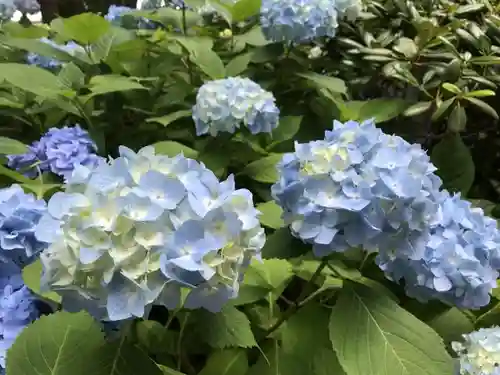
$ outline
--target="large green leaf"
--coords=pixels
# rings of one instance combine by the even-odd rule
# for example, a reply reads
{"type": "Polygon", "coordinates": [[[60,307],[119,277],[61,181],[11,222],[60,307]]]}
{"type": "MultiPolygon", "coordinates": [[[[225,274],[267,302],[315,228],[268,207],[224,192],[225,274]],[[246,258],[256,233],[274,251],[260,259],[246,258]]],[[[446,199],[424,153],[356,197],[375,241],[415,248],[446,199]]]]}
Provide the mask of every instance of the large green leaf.
{"type": "Polygon", "coordinates": [[[434,317],[426,323],[431,327],[448,343],[461,340],[464,333],[469,333],[474,330],[474,325],[470,319],[460,310],[457,308],[453,307],[434,317]]]}
{"type": "Polygon", "coordinates": [[[93,95],[97,95],[115,92],[134,90],[143,90],[147,88],[136,81],[128,77],[117,75],[98,75],[93,77],[92,77],[89,83],[89,88],[92,92],[93,95]]]}
{"type": "Polygon", "coordinates": [[[268,259],[261,261],[253,260],[245,274],[244,285],[251,285],[259,287],[267,288],[271,291],[278,288],[292,278],[293,274],[292,265],[287,260],[281,259],[268,259]]]}
{"type": "Polygon", "coordinates": [[[56,97],[63,94],[74,95],[75,93],[65,87],[63,83],[59,81],[55,75],[48,71],[35,66],[13,63],[4,63],[0,65],[0,82],[5,81],[16,87],[40,96],[44,98],[49,97],[56,97]]]}
{"type": "Polygon", "coordinates": [[[293,354],[285,353],[282,349],[277,341],[274,340],[266,343],[262,348],[263,353],[259,358],[259,359],[250,369],[246,375],[315,375],[311,372],[307,371],[308,370],[299,359],[295,358],[293,354]]]}
{"type": "Polygon", "coordinates": [[[278,178],[278,174],[276,166],[279,161],[281,161],[283,154],[272,154],[270,155],[255,161],[249,164],[243,169],[242,173],[247,175],[257,181],[267,183],[272,183],[276,182],[278,178]]]}
{"type": "Polygon", "coordinates": [[[455,192],[461,192],[464,197],[471,188],[475,178],[475,165],[470,150],[464,143],[462,139],[458,133],[449,133],[432,149],[431,158],[434,165],[438,168],[437,173],[442,179],[444,187],[449,190],[455,192]]]}
{"type": "Polygon", "coordinates": [[[173,122],[181,118],[189,117],[193,114],[191,110],[178,110],[180,111],[173,112],[167,115],[162,116],[158,117],[149,118],[145,121],[148,122],[153,122],[158,123],[166,127],[167,126],[173,122]]]}
{"type": "Polygon", "coordinates": [[[21,142],[10,138],[0,136],[0,154],[7,155],[20,154],[24,154],[27,150],[27,146],[21,142]]]}
{"type": "Polygon", "coordinates": [[[326,89],[334,93],[344,94],[347,92],[347,88],[345,82],[339,78],[327,76],[319,74],[312,72],[306,73],[297,73],[297,75],[308,80],[312,85],[319,89],[326,89]]]}
{"type": "Polygon", "coordinates": [[[386,99],[382,98],[380,99],[376,99],[365,101],[352,101],[343,103],[344,105],[340,107],[343,120],[352,120],[361,121],[373,119],[377,123],[387,121],[400,115],[405,111],[409,104],[404,100],[395,98],[391,99],[386,99]]]}
{"type": "Polygon", "coordinates": [[[112,25],[102,17],[93,13],[83,13],[67,18],[57,18],[51,22],[51,29],[59,34],[64,38],[75,41],[82,44],[90,44],[96,41],[108,32],[112,25]]]}
{"type": "Polygon", "coordinates": [[[97,62],[101,61],[105,61],[112,51],[119,46],[127,42],[134,40],[134,32],[117,27],[112,27],[93,44],[91,52],[93,59],[97,62]]]}
{"type": "Polygon", "coordinates": [[[285,141],[292,140],[296,133],[299,131],[302,119],[302,116],[285,116],[280,118],[279,125],[272,133],[272,137],[273,141],[272,145],[285,141]]]}
{"type": "Polygon", "coordinates": [[[216,52],[215,53],[212,49],[204,48],[203,49],[203,45],[197,48],[192,50],[190,56],[190,60],[202,70],[206,75],[212,79],[221,79],[225,77],[226,73],[223,61],[220,58],[216,52]]]}
{"type": "Polygon", "coordinates": [[[434,375],[453,374],[454,367],[452,359],[446,351],[442,340],[437,333],[424,323],[396,304],[392,299],[371,289],[362,286],[346,283],[331,313],[329,326],[330,338],[339,360],[347,375],[434,375]]]}
{"type": "Polygon", "coordinates": [[[248,361],[246,352],[244,349],[234,348],[233,349],[229,349],[214,351],[208,358],[204,367],[198,375],[245,375],[248,369],[248,361]]]}
{"type": "Polygon", "coordinates": [[[235,347],[249,348],[257,345],[256,341],[251,329],[249,320],[245,314],[234,307],[230,306],[225,306],[221,312],[215,314],[207,311],[201,310],[196,312],[196,330],[199,332],[201,340],[202,339],[213,348],[221,349],[235,347]]]}
{"type": "Polygon", "coordinates": [[[36,39],[16,38],[0,38],[0,43],[8,45],[12,47],[35,53],[43,56],[53,58],[64,62],[68,61],[72,61],[76,59],[76,57],[49,44],[36,39]]]}
{"type": "MultiPolygon", "coordinates": [[[[7,357],[7,375],[86,375],[90,373],[97,375],[94,371],[98,370],[96,362],[92,357],[104,343],[104,335],[99,326],[87,313],[83,312],[73,314],[65,312],[57,312],[51,315],[43,316],[21,332],[8,352],[7,357]]],[[[107,374],[100,371],[99,374],[107,374]]]]}

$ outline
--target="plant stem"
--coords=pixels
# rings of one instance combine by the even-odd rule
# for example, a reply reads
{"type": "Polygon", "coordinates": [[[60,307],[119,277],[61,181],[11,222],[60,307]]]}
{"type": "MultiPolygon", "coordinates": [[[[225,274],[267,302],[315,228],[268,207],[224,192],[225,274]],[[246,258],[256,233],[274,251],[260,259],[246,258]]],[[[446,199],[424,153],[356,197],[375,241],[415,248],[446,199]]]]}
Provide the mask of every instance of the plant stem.
{"type": "Polygon", "coordinates": [[[177,356],[178,354],[177,363],[177,371],[180,371],[181,369],[183,355],[182,350],[182,343],[184,331],[190,316],[190,312],[187,312],[184,317],[180,323],[180,327],[179,336],[177,343],[177,356]]]}
{"type": "Polygon", "coordinates": [[[310,294],[309,290],[313,286],[316,279],[320,276],[322,271],[328,264],[328,258],[324,258],[321,263],[317,268],[312,276],[303,288],[299,296],[293,305],[288,308],[278,320],[275,324],[268,329],[265,334],[266,337],[275,332],[278,328],[301,308],[313,299],[319,294],[319,290],[310,294]]]}

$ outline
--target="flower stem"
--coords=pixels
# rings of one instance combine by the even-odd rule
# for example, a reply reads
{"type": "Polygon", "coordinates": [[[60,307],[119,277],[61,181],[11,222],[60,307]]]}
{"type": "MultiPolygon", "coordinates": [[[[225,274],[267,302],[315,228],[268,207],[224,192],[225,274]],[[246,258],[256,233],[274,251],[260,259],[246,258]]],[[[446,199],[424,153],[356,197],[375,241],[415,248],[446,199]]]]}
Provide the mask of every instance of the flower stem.
{"type": "Polygon", "coordinates": [[[285,322],[293,315],[302,307],[315,298],[319,293],[316,292],[310,293],[310,290],[321,273],[328,264],[328,258],[324,258],[320,264],[317,268],[312,276],[309,280],[304,286],[299,296],[293,305],[289,307],[277,321],[265,332],[265,336],[267,337],[274,332],[285,322]]]}

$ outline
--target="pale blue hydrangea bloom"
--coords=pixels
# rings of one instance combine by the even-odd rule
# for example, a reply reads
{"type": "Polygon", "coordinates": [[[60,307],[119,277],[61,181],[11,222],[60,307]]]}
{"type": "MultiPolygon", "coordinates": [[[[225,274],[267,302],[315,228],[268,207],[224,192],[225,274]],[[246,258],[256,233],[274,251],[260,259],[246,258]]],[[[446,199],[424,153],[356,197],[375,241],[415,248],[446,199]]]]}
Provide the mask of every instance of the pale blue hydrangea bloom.
{"type": "Polygon", "coordinates": [[[90,167],[96,165],[101,158],[96,154],[97,146],[90,137],[89,133],[78,125],[72,127],[52,128],[37,141],[33,143],[26,154],[8,156],[8,164],[11,168],[25,172],[30,177],[37,175],[38,171],[44,172],[50,171],[57,175],[67,178],[73,172],[75,165],[79,164],[90,167]],[[36,166],[32,167],[35,162],[36,166]]]}
{"type": "Polygon", "coordinates": [[[41,8],[39,2],[36,0],[14,0],[14,3],[18,11],[22,13],[31,14],[35,14],[39,12],[40,12],[41,8]]]}
{"type": "Polygon", "coordinates": [[[42,200],[36,200],[32,194],[26,194],[19,185],[13,185],[8,188],[0,189],[0,262],[10,261],[21,267],[28,264],[46,247],[45,243],[38,241],[35,237],[35,227],[46,210],[46,203],[42,200]]]}
{"type": "Polygon", "coordinates": [[[16,4],[15,6],[14,0],[0,0],[0,21],[10,21],[13,16],[16,10],[16,4]]]}
{"type": "Polygon", "coordinates": [[[41,284],[62,294],[65,310],[76,310],[83,308],[98,318],[114,321],[144,316],[153,302],[172,308],[180,306],[181,286],[189,291],[183,307],[190,308],[202,307],[217,312],[227,300],[237,296],[239,282],[251,259],[259,254],[265,240],[265,234],[259,223],[250,192],[246,189],[236,190],[232,176],[220,183],[215,175],[202,164],[181,155],[172,158],[155,154],[154,147],[148,146],[136,153],[124,147],[119,148],[120,157],[100,164],[93,170],[79,165],[66,183],[65,191],[53,195],[48,204],[48,214],[43,217],[36,231],[37,238],[51,244],[41,256],[44,271],[41,284]]]}
{"type": "Polygon", "coordinates": [[[408,295],[423,301],[438,299],[460,308],[475,309],[483,307],[489,303],[491,290],[496,287],[496,280],[499,276],[500,260],[500,233],[495,220],[485,216],[481,208],[471,208],[470,202],[460,199],[459,195],[452,196],[444,190],[441,194],[439,209],[435,217],[429,222],[430,228],[429,236],[420,238],[421,244],[411,249],[397,249],[393,251],[381,249],[377,261],[388,277],[396,281],[403,280],[408,295]]]}
{"type": "Polygon", "coordinates": [[[312,245],[316,256],[323,256],[335,251],[343,251],[350,247],[362,246],[367,250],[398,247],[410,248],[426,229],[428,220],[437,209],[433,199],[442,181],[434,174],[435,167],[430,163],[429,158],[419,146],[409,144],[400,137],[387,135],[377,128],[373,121],[340,123],[335,120],[333,131],[326,132],[324,140],[295,145],[295,152],[286,154],[278,165],[279,179],[271,188],[272,195],[284,211],[283,218],[290,227],[293,235],[312,245]]]}
{"type": "MultiPolygon", "coordinates": [[[[26,59],[28,64],[48,69],[55,69],[61,67],[63,64],[63,62],[53,58],[44,56],[31,52],[27,54],[26,59]]],[[[83,47],[75,42],[71,41],[63,45],[57,43],[45,37],[39,39],[40,41],[49,45],[59,50],[67,53],[71,55],[80,52],[85,52],[83,47]]]]}
{"type": "Polygon", "coordinates": [[[26,326],[39,317],[39,313],[37,309],[33,295],[23,283],[20,271],[17,267],[10,263],[2,263],[0,260],[0,374],[6,366],[5,362],[7,350],[11,347],[17,337],[26,326]]]}
{"type": "Polygon", "coordinates": [[[262,0],[260,15],[260,22],[263,33],[267,39],[276,42],[294,42],[296,43],[307,42],[319,37],[333,37],[338,26],[337,17],[336,1],[330,0],[262,0]]]}
{"type": "Polygon", "coordinates": [[[500,375],[500,327],[495,326],[488,328],[483,328],[468,334],[463,334],[464,342],[452,342],[452,349],[459,355],[460,369],[459,373],[462,375],[500,375]]]}
{"type": "Polygon", "coordinates": [[[208,133],[215,137],[219,132],[233,133],[243,124],[253,135],[264,132],[269,133],[278,126],[279,118],[279,110],[275,104],[275,99],[272,93],[264,90],[258,84],[247,78],[237,77],[232,77],[224,79],[211,81],[201,86],[198,92],[192,116],[195,123],[197,136],[208,133]]]}

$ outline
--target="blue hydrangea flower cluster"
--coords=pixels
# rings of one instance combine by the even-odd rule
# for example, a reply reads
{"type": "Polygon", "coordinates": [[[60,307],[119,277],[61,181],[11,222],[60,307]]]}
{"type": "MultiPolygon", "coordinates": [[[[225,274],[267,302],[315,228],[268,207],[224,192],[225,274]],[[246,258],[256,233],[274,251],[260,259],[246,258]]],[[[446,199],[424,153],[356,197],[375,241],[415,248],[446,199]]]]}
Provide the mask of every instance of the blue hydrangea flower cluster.
{"type": "Polygon", "coordinates": [[[130,29],[138,28],[145,29],[153,29],[157,26],[155,23],[143,17],[138,17],[128,14],[135,10],[135,9],[125,6],[111,5],[108,10],[108,13],[103,17],[107,20],[113,25],[130,29]]]}
{"type": "Polygon", "coordinates": [[[14,0],[14,3],[18,11],[22,13],[30,14],[34,14],[40,12],[41,8],[39,2],[36,0],[14,0]]]}
{"type": "Polygon", "coordinates": [[[39,313],[36,307],[34,297],[23,283],[19,268],[12,263],[5,263],[0,260],[0,374],[5,374],[5,363],[7,350],[11,347],[17,337],[26,326],[39,317],[39,313]]]}
{"type": "Polygon", "coordinates": [[[207,82],[199,89],[194,107],[192,116],[195,123],[197,136],[209,133],[214,137],[220,132],[234,133],[243,124],[253,135],[264,132],[269,133],[278,126],[279,118],[279,110],[275,103],[275,99],[272,93],[264,90],[258,84],[247,78],[237,77],[224,79],[207,82]]]}
{"type": "Polygon", "coordinates": [[[244,271],[253,257],[258,257],[266,238],[257,216],[258,212],[254,207],[251,193],[245,189],[235,190],[233,177],[221,182],[202,164],[179,155],[173,158],[155,154],[154,147],[148,146],[135,153],[126,147],[120,147],[118,159],[102,162],[94,169],[79,165],[66,183],[64,192],[55,193],[48,203],[48,213],[41,220],[36,230],[37,238],[50,244],[40,257],[43,267],[42,285],[61,294],[64,308],[72,312],[83,308],[98,318],[113,321],[144,315],[153,303],[172,308],[181,306],[181,288],[188,291],[183,307],[188,308],[204,308],[217,312],[227,300],[238,296],[238,287],[244,271]]]}
{"type": "Polygon", "coordinates": [[[8,167],[21,171],[27,176],[31,178],[35,176],[40,172],[50,171],[55,174],[66,178],[71,175],[76,164],[79,164],[90,167],[96,165],[101,158],[96,153],[97,147],[90,137],[87,131],[83,129],[77,124],[73,127],[52,128],[37,141],[28,147],[28,152],[20,155],[8,155],[8,167]]]}
{"type": "MultiPolygon", "coordinates": [[[[51,69],[55,69],[61,67],[64,63],[54,58],[44,56],[31,52],[26,55],[26,60],[28,64],[37,66],[42,68],[51,69]]],[[[67,53],[72,55],[79,51],[80,52],[84,52],[83,47],[76,43],[72,41],[69,42],[64,45],[59,44],[47,38],[44,37],[39,39],[40,41],[49,45],[59,50],[67,53]]]]}
{"type": "Polygon", "coordinates": [[[452,349],[459,355],[460,368],[459,373],[462,375],[500,375],[500,327],[496,326],[488,328],[483,328],[468,334],[463,334],[464,342],[452,342],[452,349]]]}
{"type": "Polygon", "coordinates": [[[260,15],[260,22],[264,36],[269,40],[276,42],[289,42],[300,43],[307,42],[319,37],[332,37],[336,34],[338,12],[336,6],[336,1],[330,0],[262,0],[260,15]]]}
{"type": "Polygon", "coordinates": [[[16,10],[16,4],[15,6],[14,0],[0,0],[0,21],[10,21],[13,16],[16,10]]]}
{"type": "Polygon", "coordinates": [[[46,247],[45,243],[38,241],[35,237],[35,227],[46,210],[46,204],[44,200],[36,200],[32,194],[26,194],[19,185],[13,185],[8,188],[0,189],[0,262],[11,262],[20,267],[27,265],[46,247]]]}
{"type": "Polygon", "coordinates": [[[404,280],[405,287],[408,295],[424,302],[430,299],[438,299],[461,308],[477,309],[489,303],[491,290],[496,287],[496,281],[500,267],[500,233],[495,220],[485,216],[481,208],[471,208],[470,202],[460,199],[459,195],[452,196],[444,190],[439,199],[439,209],[434,220],[429,223],[430,227],[429,235],[421,239],[421,245],[410,249],[398,249],[394,251],[381,250],[377,261],[388,277],[396,281],[404,280]]]}
{"type": "Polygon", "coordinates": [[[350,121],[343,124],[335,120],[333,131],[325,132],[325,139],[304,144],[295,143],[295,152],[286,154],[278,165],[279,181],[271,187],[272,196],[283,209],[285,222],[290,225],[293,235],[312,245],[316,256],[323,256],[336,251],[343,251],[350,247],[362,246],[369,251],[381,248],[410,248],[426,229],[428,219],[437,211],[433,200],[441,181],[434,173],[435,168],[424,151],[418,145],[410,145],[400,137],[385,135],[371,120],[360,123],[350,121]]]}

